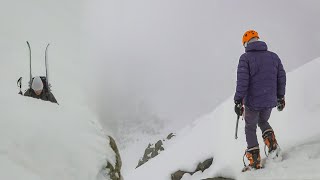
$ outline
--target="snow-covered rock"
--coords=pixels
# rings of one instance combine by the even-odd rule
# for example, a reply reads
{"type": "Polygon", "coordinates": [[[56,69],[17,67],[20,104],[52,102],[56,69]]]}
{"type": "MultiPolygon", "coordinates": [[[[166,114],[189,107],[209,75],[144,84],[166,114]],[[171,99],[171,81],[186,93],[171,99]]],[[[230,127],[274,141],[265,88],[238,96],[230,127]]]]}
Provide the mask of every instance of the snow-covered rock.
{"type": "Polygon", "coordinates": [[[168,138],[157,141],[155,144],[149,144],[147,148],[145,149],[143,157],[140,159],[136,168],[140,167],[141,166],[147,162],[151,159],[155,157],[161,153],[161,152],[165,150],[164,145],[165,143],[166,145],[168,141],[176,135],[174,133],[170,133],[167,137],[168,138]]]}
{"type": "Polygon", "coordinates": [[[171,179],[174,180],[180,180],[185,176],[191,176],[195,174],[196,173],[201,171],[202,172],[209,168],[211,166],[213,162],[213,158],[210,158],[204,161],[205,162],[200,162],[197,166],[195,170],[191,172],[180,170],[176,171],[175,173],[171,174],[171,179]]]}
{"type": "Polygon", "coordinates": [[[118,148],[114,139],[110,136],[109,137],[110,142],[109,144],[113,151],[114,151],[116,159],[114,160],[116,160],[113,164],[109,162],[108,162],[105,171],[106,169],[106,174],[104,174],[112,180],[123,180],[122,174],[121,172],[122,162],[120,154],[118,148]]]}

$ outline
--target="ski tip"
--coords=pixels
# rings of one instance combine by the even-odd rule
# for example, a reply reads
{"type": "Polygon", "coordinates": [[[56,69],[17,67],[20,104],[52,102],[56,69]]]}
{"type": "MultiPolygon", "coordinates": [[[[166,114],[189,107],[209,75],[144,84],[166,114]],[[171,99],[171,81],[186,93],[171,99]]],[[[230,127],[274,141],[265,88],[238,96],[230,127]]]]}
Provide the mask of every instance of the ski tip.
{"type": "Polygon", "coordinates": [[[50,46],[50,43],[48,43],[46,47],[46,51],[47,51],[49,46],[50,46]]]}

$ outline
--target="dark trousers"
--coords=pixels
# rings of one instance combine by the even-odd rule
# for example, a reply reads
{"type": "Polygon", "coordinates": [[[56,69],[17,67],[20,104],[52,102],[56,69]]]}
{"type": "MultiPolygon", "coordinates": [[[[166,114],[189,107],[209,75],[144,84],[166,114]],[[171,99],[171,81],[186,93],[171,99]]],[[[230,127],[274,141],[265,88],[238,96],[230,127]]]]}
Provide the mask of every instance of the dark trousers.
{"type": "Polygon", "coordinates": [[[244,116],[245,122],[245,130],[247,145],[248,148],[251,148],[259,145],[258,142],[256,133],[257,125],[259,126],[262,132],[263,132],[268,129],[271,129],[271,127],[269,123],[268,122],[269,119],[271,114],[272,108],[262,110],[258,111],[252,110],[247,107],[245,107],[245,112],[244,116]]]}

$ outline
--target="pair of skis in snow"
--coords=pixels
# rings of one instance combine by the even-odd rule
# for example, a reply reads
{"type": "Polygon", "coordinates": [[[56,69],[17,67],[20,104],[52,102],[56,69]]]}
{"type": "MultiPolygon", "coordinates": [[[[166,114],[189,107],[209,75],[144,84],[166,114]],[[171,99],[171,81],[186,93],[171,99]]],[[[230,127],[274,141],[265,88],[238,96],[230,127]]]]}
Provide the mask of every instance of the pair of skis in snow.
{"type": "MultiPolygon", "coordinates": [[[[48,89],[48,91],[51,91],[50,87],[51,87],[50,83],[49,82],[49,78],[48,65],[49,67],[48,60],[48,47],[51,45],[48,43],[45,50],[45,63],[46,75],[45,80],[46,78],[46,86],[48,89]]],[[[32,53],[30,44],[27,40],[26,42],[28,47],[29,53],[29,64],[30,72],[29,76],[30,74],[29,84],[29,88],[31,88],[33,76],[32,75],[32,53]]],[[[20,77],[17,82],[17,84],[20,89],[19,94],[23,95],[22,94],[22,89],[21,91],[22,83],[22,77],[20,77]]]]}

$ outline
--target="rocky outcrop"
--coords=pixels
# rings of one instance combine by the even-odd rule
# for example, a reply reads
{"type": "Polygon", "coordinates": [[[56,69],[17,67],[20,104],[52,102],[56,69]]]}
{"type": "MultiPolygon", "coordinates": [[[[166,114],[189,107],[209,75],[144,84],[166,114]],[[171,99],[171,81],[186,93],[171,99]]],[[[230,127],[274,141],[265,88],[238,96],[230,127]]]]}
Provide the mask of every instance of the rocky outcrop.
{"type": "MultiPolygon", "coordinates": [[[[171,180],[178,180],[182,179],[183,176],[187,173],[191,175],[192,175],[199,171],[203,172],[211,166],[213,162],[213,158],[210,158],[206,160],[205,161],[198,164],[195,170],[196,171],[191,172],[180,170],[176,171],[175,173],[171,174],[171,180]]],[[[232,179],[221,177],[216,177],[212,178],[202,179],[203,180],[234,180],[232,179]]]]}
{"type": "Polygon", "coordinates": [[[212,164],[213,162],[213,158],[210,158],[206,160],[205,161],[198,164],[195,170],[196,171],[191,172],[180,170],[176,171],[175,173],[171,174],[171,180],[178,180],[182,179],[183,175],[187,173],[191,175],[192,175],[197,172],[199,171],[203,171],[202,172],[209,168],[212,164]]]}
{"type": "Polygon", "coordinates": [[[203,180],[235,180],[233,179],[221,177],[214,177],[216,178],[212,178],[202,179],[203,180]]]}
{"type": "Polygon", "coordinates": [[[176,135],[172,133],[170,133],[167,137],[166,139],[160,140],[158,141],[154,144],[149,144],[147,148],[145,149],[144,156],[140,159],[136,168],[140,167],[142,165],[151,159],[160,154],[160,152],[165,150],[163,146],[163,142],[164,142],[171,139],[176,135]]]}
{"type": "Polygon", "coordinates": [[[106,171],[107,176],[110,177],[111,180],[123,180],[123,178],[121,174],[122,161],[121,160],[120,154],[115,141],[111,136],[108,136],[110,140],[109,143],[110,146],[114,152],[116,156],[116,160],[115,165],[113,165],[109,162],[107,162],[106,171]]]}
{"type": "Polygon", "coordinates": [[[167,137],[166,139],[169,140],[173,138],[174,136],[175,138],[175,134],[174,133],[170,133],[167,137]]]}

